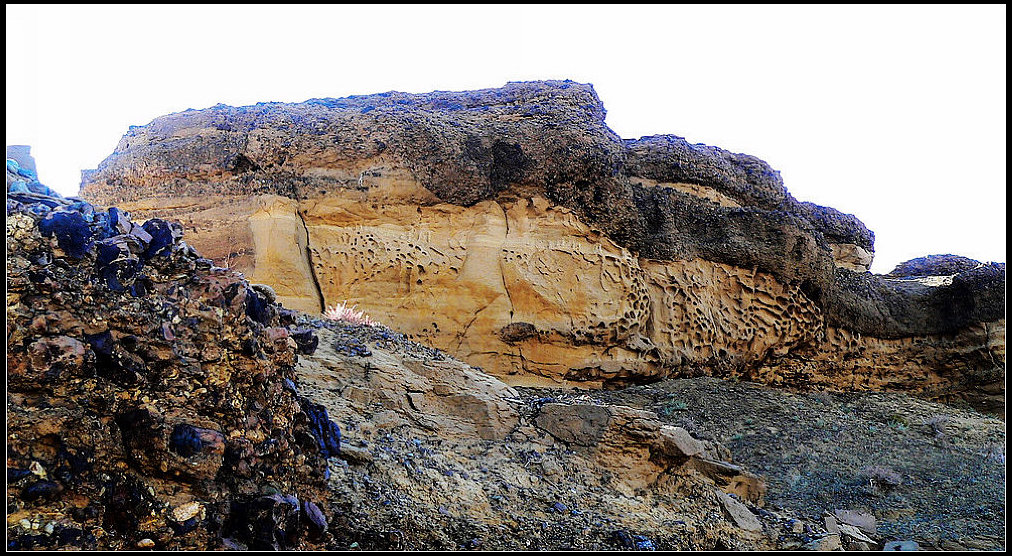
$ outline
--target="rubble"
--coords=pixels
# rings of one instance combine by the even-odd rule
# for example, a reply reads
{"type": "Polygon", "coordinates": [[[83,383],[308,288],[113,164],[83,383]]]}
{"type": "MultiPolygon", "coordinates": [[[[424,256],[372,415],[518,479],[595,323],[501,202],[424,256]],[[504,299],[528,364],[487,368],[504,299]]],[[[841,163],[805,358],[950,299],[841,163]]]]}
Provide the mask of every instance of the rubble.
{"type": "Polygon", "coordinates": [[[317,340],[313,330],[294,329],[292,341],[279,320],[279,308],[252,288],[240,273],[212,266],[184,242],[180,224],[152,218],[140,225],[116,207],[105,210],[10,176],[34,177],[8,159],[7,247],[8,415],[8,515],[30,526],[8,527],[8,548],[113,549],[216,549],[230,536],[250,547],[323,548],[327,541],[326,458],[338,452],[340,431],[326,413],[284,387],[293,380],[296,351],[311,352],[317,340]],[[265,489],[276,489],[278,494],[263,496],[265,489]],[[33,527],[38,519],[49,525],[33,527]]]}

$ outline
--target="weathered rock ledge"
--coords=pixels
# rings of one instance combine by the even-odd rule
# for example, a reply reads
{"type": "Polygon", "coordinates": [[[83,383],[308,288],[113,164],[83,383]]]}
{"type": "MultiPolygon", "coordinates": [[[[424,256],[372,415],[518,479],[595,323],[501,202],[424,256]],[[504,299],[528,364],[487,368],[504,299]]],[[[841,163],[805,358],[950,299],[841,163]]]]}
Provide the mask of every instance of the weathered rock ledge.
{"type": "MultiPolygon", "coordinates": [[[[236,270],[217,267],[187,244],[178,225],[155,217],[139,224],[121,210],[61,197],[37,181],[31,168],[8,160],[7,187],[7,541],[9,549],[619,549],[742,550],[836,547],[867,550],[911,538],[929,547],[1001,548],[1000,519],[1004,428],[1001,421],[928,402],[879,403],[874,396],[848,396],[863,407],[857,427],[847,418],[824,431],[826,410],[849,415],[854,408],[819,400],[817,408],[789,394],[735,382],[664,381],[658,386],[683,390],[685,396],[640,388],[594,392],[517,388],[388,328],[327,321],[281,307],[271,286],[250,283],[236,270]],[[889,456],[920,481],[901,479],[894,485],[910,497],[912,516],[895,510],[894,497],[868,502],[884,491],[837,487],[867,482],[850,467],[870,448],[878,459],[883,438],[875,432],[885,417],[902,424],[930,414],[935,443],[928,447],[921,432],[897,426],[889,456]],[[834,469],[798,483],[796,455],[829,457],[834,469]],[[762,478],[742,467],[740,456],[780,460],[791,472],[762,478]],[[786,483],[808,495],[805,515],[765,501],[768,495],[795,501],[786,483]],[[730,450],[756,438],[753,424],[769,442],[753,453],[730,450]],[[961,469],[958,481],[936,481],[940,470],[961,469]],[[860,444],[856,455],[834,464],[850,441],[860,444]],[[954,507],[952,494],[973,502],[973,508],[954,507]],[[776,435],[793,439],[786,451],[776,435]],[[699,421],[674,416],[690,411],[699,421]]],[[[529,339],[532,326],[517,323],[500,334],[505,343],[529,339]]]]}
{"type": "Polygon", "coordinates": [[[856,217],[792,198],[778,174],[763,161],[667,135],[623,141],[604,124],[605,108],[590,85],[550,80],[468,92],[396,93],[184,111],[129,130],[111,156],[83,177],[82,196],[103,204],[120,204],[139,217],[173,217],[196,229],[191,241],[207,255],[275,288],[284,304],[310,312],[347,299],[381,321],[397,322],[409,334],[518,384],[620,384],[695,373],[743,376],[787,385],[910,390],[931,397],[967,397],[980,407],[1003,407],[1005,265],[963,267],[947,282],[867,274],[874,251],[874,236],[856,217]]]}
{"type": "Polygon", "coordinates": [[[695,439],[684,429],[662,424],[652,412],[597,405],[600,444],[585,439],[572,451],[548,435],[566,436],[582,406],[552,403],[543,411],[499,380],[387,328],[322,321],[279,306],[271,287],[250,283],[237,271],[215,266],[184,242],[181,227],[154,217],[139,225],[117,207],[102,210],[78,198],[64,199],[36,181],[32,171],[9,160],[7,207],[7,540],[9,549],[200,549],[475,548],[485,541],[493,548],[667,548],[731,546],[753,549],[777,546],[762,530],[776,531],[792,518],[761,510],[764,482],[731,462],[730,454],[717,443],[695,439]],[[542,480],[541,470],[527,467],[547,446],[564,466],[565,487],[542,480]],[[412,517],[384,512],[393,500],[412,517]],[[510,510],[514,534],[505,533],[504,507],[510,510]],[[460,470],[464,453],[483,458],[460,470]],[[721,506],[737,511],[729,519],[720,518],[721,506]],[[626,474],[614,480],[600,466],[626,474]],[[344,438],[334,419],[339,419],[351,434],[344,438]],[[667,530],[671,521],[684,525],[678,532],[667,530]]]}

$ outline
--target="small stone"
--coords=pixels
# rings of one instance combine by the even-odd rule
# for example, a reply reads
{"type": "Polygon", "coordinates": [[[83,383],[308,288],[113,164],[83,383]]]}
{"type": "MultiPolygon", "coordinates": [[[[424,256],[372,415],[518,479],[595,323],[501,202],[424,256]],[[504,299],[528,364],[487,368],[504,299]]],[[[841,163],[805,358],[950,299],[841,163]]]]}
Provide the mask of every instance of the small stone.
{"type": "Polygon", "coordinates": [[[834,551],[842,548],[841,539],[839,535],[826,535],[826,536],[813,540],[802,547],[804,550],[817,551],[834,551]]]}
{"type": "Polygon", "coordinates": [[[321,509],[313,502],[305,500],[302,504],[302,508],[303,514],[308,518],[308,527],[310,532],[314,537],[318,537],[328,530],[328,526],[327,521],[321,509]]]}
{"type": "Polygon", "coordinates": [[[634,535],[633,538],[637,550],[646,551],[652,551],[657,550],[653,543],[649,538],[639,535],[634,535]]]}
{"type": "Polygon", "coordinates": [[[877,528],[876,519],[873,515],[852,510],[838,509],[834,513],[837,520],[842,524],[847,524],[856,527],[868,535],[872,535],[876,534],[877,528]]]}
{"type": "Polygon", "coordinates": [[[890,541],[885,543],[883,547],[883,551],[916,551],[921,549],[918,543],[914,541],[904,540],[906,541],[890,541]]]}
{"type": "Polygon", "coordinates": [[[203,505],[195,501],[184,504],[173,509],[171,514],[173,520],[179,523],[182,523],[202,513],[203,509],[203,505]]]}
{"type": "Polygon", "coordinates": [[[149,538],[144,538],[137,542],[136,545],[139,548],[151,548],[155,546],[155,541],[149,538]]]}
{"type": "Polygon", "coordinates": [[[683,428],[664,425],[661,430],[661,437],[665,450],[671,455],[675,457],[691,457],[700,454],[704,451],[704,446],[700,441],[692,437],[688,431],[683,428]]]}
{"type": "Polygon", "coordinates": [[[257,284],[250,284],[251,288],[256,291],[262,296],[270,303],[277,303],[277,295],[274,289],[268,285],[256,283],[257,284]]]}
{"type": "Polygon", "coordinates": [[[8,484],[13,484],[23,479],[32,475],[31,470],[8,467],[7,472],[7,480],[8,484]]]}
{"type": "Polygon", "coordinates": [[[223,548],[227,550],[238,551],[244,551],[248,550],[247,545],[229,537],[230,538],[222,538],[222,544],[223,548]]]}
{"type": "Polygon", "coordinates": [[[63,490],[61,486],[55,482],[41,480],[24,488],[21,493],[21,498],[27,501],[33,501],[39,499],[47,499],[51,498],[63,490]]]}
{"type": "Polygon", "coordinates": [[[316,350],[319,343],[319,339],[315,331],[310,328],[299,328],[291,331],[290,335],[296,343],[298,353],[308,355],[312,355],[316,350]]]}
{"type": "Polygon", "coordinates": [[[845,536],[859,542],[874,543],[874,541],[858,529],[858,528],[851,525],[840,523],[839,528],[840,532],[845,536]]]}
{"type": "Polygon", "coordinates": [[[793,519],[788,522],[787,527],[790,532],[795,534],[799,534],[804,533],[805,529],[804,522],[799,520],[793,519]]]}
{"type": "Polygon", "coordinates": [[[825,517],[825,524],[827,532],[831,535],[840,535],[840,529],[836,520],[834,517],[825,517]]]}
{"type": "Polygon", "coordinates": [[[37,461],[32,461],[29,466],[29,471],[33,474],[41,478],[46,478],[47,473],[41,464],[37,461]]]}
{"type": "Polygon", "coordinates": [[[749,531],[759,531],[763,528],[757,517],[741,502],[722,492],[717,493],[718,498],[732,522],[742,529],[749,531]]]}

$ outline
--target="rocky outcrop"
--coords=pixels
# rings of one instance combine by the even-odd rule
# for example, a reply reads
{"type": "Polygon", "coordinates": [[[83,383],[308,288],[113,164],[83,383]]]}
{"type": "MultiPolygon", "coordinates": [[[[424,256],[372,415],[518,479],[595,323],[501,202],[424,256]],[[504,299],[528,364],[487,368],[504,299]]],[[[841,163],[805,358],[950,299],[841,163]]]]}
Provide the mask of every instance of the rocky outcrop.
{"type": "Polygon", "coordinates": [[[980,262],[961,256],[947,254],[945,255],[931,255],[910,260],[900,264],[890,272],[887,276],[898,278],[924,277],[950,277],[973,270],[981,266],[980,262]]]}
{"type": "Polygon", "coordinates": [[[347,299],[379,321],[396,322],[407,333],[517,384],[614,385],[683,374],[717,373],[797,386],[903,389],[934,397],[964,396],[993,405],[1004,388],[1004,325],[1004,264],[963,269],[951,282],[928,282],[866,273],[874,254],[874,235],[853,216],[792,198],[777,172],[759,159],[663,135],[623,141],[604,124],[604,108],[590,85],[552,80],[463,93],[385,94],[235,108],[223,105],[165,116],[128,132],[112,155],[85,176],[81,195],[100,203],[122,205],[137,217],[175,218],[195,230],[190,240],[210,257],[274,288],[284,305],[313,312],[347,299]],[[903,345],[926,346],[928,357],[903,345]]]}
{"type": "MultiPolygon", "coordinates": [[[[273,287],[250,283],[234,270],[215,266],[184,242],[181,227],[153,217],[139,226],[118,208],[100,209],[78,199],[13,190],[9,179],[7,209],[8,548],[19,549],[263,549],[434,548],[560,548],[775,547],[758,530],[778,527],[787,519],[768,511],[755,518],[762,481],[729,462],[727,450],[660,423],[651,413],[614,406],[595,407],[610,412],[598,451],[574,454],[534,425],[540,405],[493,377],[385,327],[320,320],[279,306],[273,287]],[[754,530],[714,517],[723,491],[742,492],[741,510],[761,525],[754,530]],[[637,454],[645,447],[655,453],[648,462],[617,458],[612,462],[635,473],[602,490],[612,476],[598,464],[616,454],[637,454]],[[502,512],[508,512],[515,533],[506,533],[502,512]],[[544,475],[558,475],[561,484],[543,480],[544,475]]],[[[554,403],[543,411],[564,415],[570,405],[554,403]]]]}
{"type": "Polygon", "coordinates": [[[340,431],[321,408],[294,391],[296,353],[314,332],[290,327],[284,311],[251,287],[239,272],[215,267],[183,241],[179,227],[154,218],[139,226],[117,209],[100,210],[87,203],[18,189],[8,160],[7,231],[7,466],[8,549],[119,549],[320,548],[327,544],[327,458],[339,451],[340,431]]]}
{"type": "MultiPolygon", "coordinates": [[[[8,415],[7,542],[12,549],[589,549],[787,549],[830,541],[877,548],[884,539],[873,526],[864,534],[836,519],[794,515],[780,507],[763,508],[768,484],[797,483],[794,477],[760,477],[746,470],[705,428],[745,419],[722,439],[737,446],[754,425],[774,423],[788,436],[811,433],[811,412],[791,413],[796,401],[763,402],[773,391],[745,394],[759,412],[724,411],[702,418],[711,408],[739,404],[731,391],[708,387],[683,399],[646,389],[584,391],[517,388],[385,326],[322,319],[282,307],[272,286],[249,283],[238,271],[213,265],[184,241],[182,227],[153,217],[140,225],[118,208],[102,209],[80,200],[14,188],[26,172],[14,160],[8,167],[7,238],[8,415]],[[786,422],[764,420],[766,412],[787,414],[786,422]],[[690,410],[699,420],[673,417],[690,410]]],[[[975,440],[945,452],[954,462],[979,461],[979,443],[1005,436],[1000,421],[952,409],[949,413],[987,427],[965,429],[975,440]]],[[[503,343],[525,342],[539,334],[531,323],[516,322],[499,332],[503,343]]],[[[995,467],[986,469],[984,487],[964,495],[997,507],[995,467]]],[[[872,426],[847,428],[878,452],[881,443],[872,426]]],[[[896,409],[865,396],[871,424],[896,409]]],[[[999,537],[979,537],[956,546],[995,547],[999,537]]],[[[930,508],[926,530],[949,516],[930,508]]],[[[909,444],[890,457],[911,462],[909,444]]],[[[827,489],[805,482],[803,492],[822,495],[827,489]]],[[[936,415],[930,423],[937,436],[946,424],[936,415]]],[[[664,388],[683,387],[694,381],[664,381],[664,388]]],[[[1005,459],[994,443],[985,456],[1005,459]]],[[[937,498],[965,485],[948,484],[937,498]]],[[[812,446],[847,449],[820,441],[812,446]]],[[[923,473],[949,468],[931,464],[923,473]]],[[[766,435],[780,429],[759,425],[766,435]]]]}
{"type": "Polygon", "coordinates": [[[630,493],[645,487],[654,487],[690,470],[698,472],[712,480],[726,492],[754,503],[761,503],[767,486],[758,477],[731,463],[730,453],[718,444],[693,438],[684,428],[662,424],[653,413],[621,406],[545,403],[533,422],[535,426],[576,451],[582,453],[601,468],[620,477],[619,483],[630,493]]]}

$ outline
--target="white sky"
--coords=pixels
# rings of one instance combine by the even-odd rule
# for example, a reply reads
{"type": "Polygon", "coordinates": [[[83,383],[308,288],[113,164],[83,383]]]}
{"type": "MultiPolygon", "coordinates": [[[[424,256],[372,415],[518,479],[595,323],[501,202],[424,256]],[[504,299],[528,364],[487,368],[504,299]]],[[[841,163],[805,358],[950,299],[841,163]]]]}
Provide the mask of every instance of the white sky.
{"type": "Polygon", "coordinates": [[[510,80],[567,79],[593,83],[608,112],[607,124],[624,138],[666,133],[760,157],[779,170],[793,196],[855,214],[876,233],[875,272],[884,273],[903,260],[932,253],[955,253],[981,260],[1006,261],[1006,6],[586,6],[289,6],[42,6],[6,5],[7,144],[31,144],[42,182],[67,195],[77,194],[81,169],[93,168],[112,152],[129,125],[144,125],[160,115],[222,103],[238,106],[264,101],[298,102],[311,98],[398,91],[466,90],[501,86],[510,80]]]}

